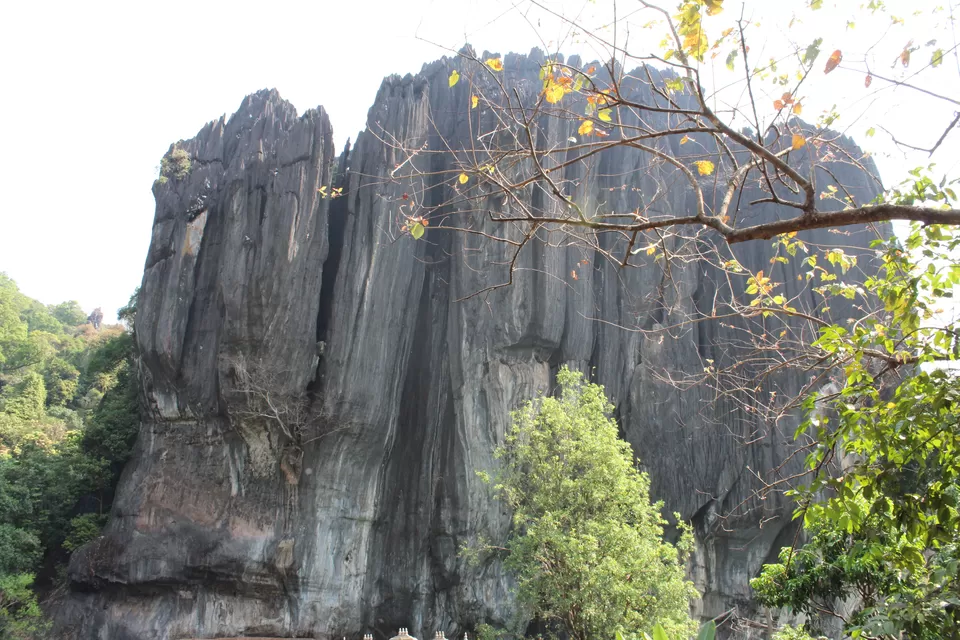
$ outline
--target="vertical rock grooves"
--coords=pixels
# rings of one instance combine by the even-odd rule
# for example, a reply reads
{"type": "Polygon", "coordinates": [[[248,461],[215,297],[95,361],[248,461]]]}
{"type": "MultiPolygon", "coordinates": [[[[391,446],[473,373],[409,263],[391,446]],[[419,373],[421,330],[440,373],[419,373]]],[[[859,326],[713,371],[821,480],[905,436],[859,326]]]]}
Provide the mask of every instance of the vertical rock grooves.
{"type": "MultiPolygon", "coordinates": [[[[497,542],[508,534],[509,517],[474,473],[495,468],[493,452],[509,425],[510,410],[549,387],[560,364],[588,370],[615,402],[623,432],[651,476],[654,495],[697,526],[698,550],[690,571],[705,595],[697,611],[710,618],[738,605],[739,615],[753,615],[747,581],[792,531],[784,498],[755,499],[761,476],[789,458],[791,425],[756,439],[765,426],[738,402],[664,384],[661,372],[700,373],[707,358],[724,363],[736,326],[705,322],[659,339],[621,327],[670,326],[708,310],[720,282],[707,263],[678,262],[667,267],[650,258],[639,268],[624,270],[595,252],[540,236],[519,256],[513,286],[470,296],[507,278],[510,247],[477,236],[429,229],[421,242],[400,234],[402,194],[423,194],[433,206],[449,200],[451,185],[438,177],[424,185],[390,177],[394,166],[409,159],[384,140],[401,140],[408,149],[463,149],[494,120],[483,109],[471,110],[468,82],[449,89],[447,78],[456,61],[441,59],[414,76],[386,78],[353,149],[342,153],[334,186],[332,131],[322,108],[300,115],[273,90],[247,96],[234,116],[208,124],[193,139],[179,143],[196,161],[188,177],[155,187],[157,207],[137,318],[145,409],[140,439],[119,487],[114,512],[102,537],[75,553],[70,568],[71,591],[57,609],[59,637],[89,640],[205,638],[248,636],[340,638],[371,630],[390,635],[401,625],[423,635],[442,629],[452,638],[480,624],[520,625],[510,580],[495,556],[474,567],[458,556],[458,548],[482,535],[497,542]],[[271,420],[251,415],[237,385],[240,364],[260,372],[277,398],[309,395],[312,414],[289,436],[271,420]]],[[[580,182],[575,196],[590,210],[633,211],[653,189],[651,158],[636,150],[616,149],[566,173],[580,182]]],[[[536,92],[542,53],[505,56],[504,82],[536,92]]],[[[864,176],[838,165],[832,169],[850,192],[868,202],[874,189],[864,176]]],[[[409,160],[434,175],[457,170],[452,155],[429,152],[409,160]]],[[[540,134],[547,144],[574,135],[576,122],[543,121],[540,134]]],[[[737,254],[746,267],[764,268],[768,248],[760,243],[737,254]]],[[[680,188],[657,203],[663,212],[688,210],[687,194],[680,188]]],[[[783,265],[784,296],[801,292],[794,265],[783,265]]],[[[804,381],[785,373],[769,384],[784,393],[798,390],[804,381]]],[[[481,212],[479,229],[517,239],[518,230],[498,227],[481,212]]],[[[776,215],[762,204],[741,212],[756,219],[776,215]]],[[[608,237],[603,248],[621,256],[627,245],[608,237]]],[[[491,197],[477,206],[495,211],[506,204],[491,197]]],[[[533,188],[520,195],[533,207],[539,197],[533,188]]],[[[464,215],[451,205],[436,216],[464,215]]]]}

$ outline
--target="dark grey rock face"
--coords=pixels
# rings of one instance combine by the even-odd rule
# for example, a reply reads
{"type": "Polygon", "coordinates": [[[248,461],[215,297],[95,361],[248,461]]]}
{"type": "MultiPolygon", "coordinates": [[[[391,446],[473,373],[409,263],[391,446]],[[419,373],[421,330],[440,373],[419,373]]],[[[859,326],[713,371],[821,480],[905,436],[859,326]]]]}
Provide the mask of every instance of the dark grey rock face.
{"type": "MultiPolygon", "coordinates": [[[[708,618],[737,606],[742,615],[753,615],[747,581],[792,533],[788,502],[776,494],[759,501],[760,479],[787,459],[795,421],[770,427],[738,401],[714,397],[706,387],[680,389],[661,380],[662,371],[695,375],[709,358],[721,362],[737,335],[735,323],[700,323],[654,337],[624,328],[668,326],[708,311],[718,289],[715,270],[700,261],[622,270],[582,246],[556,246],[547,236],[521,253],[514,284],[479,296],[466,297],[505,279],[510,247],[475,235],[429,230],[423,242],[399,236],[397,205],[405,191],[444,201],[454,186],[390,180],[390,172],[407,159],[379,132],[385,132],[411,149],[466,148],[487,114],[470,123],[468,83],[447,87],[452,61],[441,60],[414,77],[386,79],[353,151],[340,157],[337,181],[347,195],[331,201],[317,191],[335,180],[331,129],[322,108],[300,116],[273,91],[248,96],[235,116],[212,123],[181,145],[195,159],[188,177],[156,186],[157,213],[140,296],[137,327],[146,410],[137,449],[125,472],[105,536],[75,553],[70,569],[72,591],[57,612],[62,637],[111,640],[266,636],[330,638],[407,627],[418,637],[442,628],[452,638],[482,622],[509,624],[516,617],[508,579],[495,558],[473,567],[458,557],[458,547],[482,534],[496,541],[506,536],[510,520],[474,472],[495,467],[492,454],[509,424],[509,412],[530,397],[547,391],[560,364],[591,371],[615,402],[624,432],[652,477],[654,495],[695,525],[699,545],[690,572],[705,596],[697,611],[708,618]],[[263,373],[276,399],[301,398],[305,417],[294,440],[268,418],[248,411],[236,368],[242,363],[263,373]]],[[[639,188],[651,187],[643,153],[620,148],[601,157],[594,172],[583,176],[577,196],[586,206],[633,210],[639,188]]],[[[537,90],[538,58],[506,56],[506,78],[523,89],[537,90]]],[[[857,196],[872,195],[866,177],[838,166],[838,178],[857,196]]],[[[770,259],[768,242],[738,249],[740,261],[755,268],[770,259]]],[[[433,171],[455,170],[453,155],[423,153],[412,160],[433,171]]],[[[546,142],[575,135],[576,122],[543,122],[546,142]]],[[[680,185],[663,198],[663,211],[686,211],[688,194],[680,185]]],[[[800,291],[796,265],[776,266],[786,294],[800,291]]],[[[805,380],[783,374],[765,383],[784,394],[798,390],[805,380]]],[[[517,239],[520,232],[486,222],[484,230],[517,239]]],[[[741,215],[762,218],[776,213],[745,205],[741,215]]]]}

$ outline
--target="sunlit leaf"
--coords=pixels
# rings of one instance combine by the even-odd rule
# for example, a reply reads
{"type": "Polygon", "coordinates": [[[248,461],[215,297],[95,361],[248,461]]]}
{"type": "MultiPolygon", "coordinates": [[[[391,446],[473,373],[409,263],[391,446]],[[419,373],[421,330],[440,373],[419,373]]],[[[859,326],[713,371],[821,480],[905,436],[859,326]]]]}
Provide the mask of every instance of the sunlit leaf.
{"type": "Polygon", "coordinates": [[[711,175],[714,171],[715,166],[713,162],[706,160],[701,160],[694,163],[700,175],[711,175]]]}
{"type": "Polygon", "coordinates": [[[909,65],[911,52],[909,46],[904,48],[900,55],[900,61],[903,67],[907,67],[909,65]]]}
{"type": "Polygon", "coordinates": [[[797,134],[792,135],[792,149],[795,150],[802,148],[806,144],[806,140],[803,135],[797,134]]]}
{"type": "Polygon", "coordinates": [[[601,121],[608,122],[612,121],[611,110],[609,109],[602,109],[596,114],[601,121]]]}
{"type": "Polygon", "coordinates": [[[583,120],[578,129],[578,134],[582,136],[588,135],[593,132],[594,128],[594,123],[590,120],[583,120]]]}
{"type": "Polygon", "coordinates": [[[691,140],[687,135],[685,135],[681,138],[680,143],[681,145],[685,144],[691,140]]]}
{"type": "Polygon", "coordinates": [[[449,87],[453,87],[459,82],[460,76],[459,72],[457,70],[453,70],[450,75],[448,81],[449,87]]]}
{"type": "Polygon", "coordinates": [[[833,52],[829,58],[824,69],[824,73],[827,74],[834,70],[840,63],[842,59],[842,52],[838,49],[833,52]]]}
{"type": "Polygon", "coordinates": [[[559,102],[567,92],[564,86],[556,82],[549,81],[544,91],[544,96],[548,103],[555,104],[559,102]]]}
{"type": "Polygon", "coordinates": [[[479,100],[478,96],[474,95],[472,95],[471,99],[471,103],[472,107],[470,108],[476,108],[478,105],[479,100]]]}
{"type": "Polygon", "coordinates": [[[723,9],[722,4],[724,0],[704,0],[707,7],[707,15],[712,16],[719,14],[723,9]]]}
{"type": "Polygon", "coordinates": [[[944,55],[945,55],[943,49],[938,49],[932,54],[931,63],[931,67],[936,67],[943,63],[944,55]]]}
{"type": "Polygon", "coordinates": [[[420,222],[416,222],[410,228],[410,232],[411,236],[415,239],[420,239],[424,235],[425,229],[424,225],[420,222]]]}
{"type": "Polygon", "coordinates": [[[716,623],[711,620],[706,623],[702,626],[696,640],[715,640],[716,632],[716,623]]]}
{"type": "Polygon", "coordinates": [[[800,115],[802,112],[802,106],[800,102],[796,102],[793,106],[792,112],[796,115],[800,115]]]}
{"type": "Polygon", "coordinates": [[[873,137],[875,134],[875,129],[876,128],[872,127],[866,131],[865,135],[868,137],[873,137]]]}
{"type": "Polygon", "coordinates": [[[464,184],[468,182],[469,178],[469,176],[465,173],[461,173],[458,178],[458,180],[460,184],[464,184]]]}
{"type": "Polygon", "coordinates": [[[503,64],[502,59],[498,58],[492,58],[485,61],[485,64],[491,69],[498,72],[503,70],[503,64]]]}
{"type": "Polygon", "coordinates": [[[783,109],[784,107],[784,103],[780,100],[778,99],[773,102],[774,109],[778,110],[778,111],[783,109]]]}

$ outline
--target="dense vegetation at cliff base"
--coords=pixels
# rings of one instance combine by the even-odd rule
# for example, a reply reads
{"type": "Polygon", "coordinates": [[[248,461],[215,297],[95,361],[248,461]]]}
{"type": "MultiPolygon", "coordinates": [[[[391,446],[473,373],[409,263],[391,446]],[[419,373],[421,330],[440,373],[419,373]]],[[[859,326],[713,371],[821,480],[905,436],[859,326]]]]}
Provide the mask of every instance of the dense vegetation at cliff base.
{"type": "MultiPolygon", "coordinates": [[[[99,534],[109,512],[117,479],[131,450],[139,426],[137,377],[133,365],[134,344],[130,326],[101,324],[102,313],[86,314],[75,301],[47,306],[22,294],[13,280],[0,273],[0,637],[27,638],[45,627],[36,596],[48,596],[64,584],[66,564],[72,551],[99,534]]],[[[121,319],[130,324],[133,306],[119,310],[121,319]]]]}

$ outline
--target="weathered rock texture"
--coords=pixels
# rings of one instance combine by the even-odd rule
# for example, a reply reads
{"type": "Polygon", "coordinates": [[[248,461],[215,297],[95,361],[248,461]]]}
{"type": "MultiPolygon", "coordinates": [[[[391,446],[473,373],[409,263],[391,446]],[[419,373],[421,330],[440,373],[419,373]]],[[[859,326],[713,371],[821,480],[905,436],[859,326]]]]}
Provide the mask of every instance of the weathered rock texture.
{"type": "MultiPolygon", "coordinates": [[[[659,380],[659,372],[700,373],[707,357],[721,362],[735,333],[730,324],[702,323],[655,337],[622,328],[667,326],[710,309],[717,287],[711,267],[695,262],[623,270],[582,247],[535,242],[521,254],[514,285],[458,301],[505,278],[510,247],[473,235],[430,230],[422,242],[398,236],[397,206],[404,191],[416,191],[439,202],[453,194],[448,183],[417,185],[386,179],[405,156],[372,132],[386,132],[412,149],[468,146],[486,115],[470,124],[468,83],[449,89],[446,76],[458,61],[440,60],[415,77],[386,79],[353,150],[335,161],[330,124],[321,108],[299,116],[275,91],[262,91],[245,99],[236,115],[205,126],[194,139],[179,144],[195,159],[189,177],[156,186],[156,217],[136,318],[146,408],[139,443],[122,479],[112,518],[103,537],[76,553],[70,567],[72,592],[58,611],[63,637],[110,640],[245,636],[342,637],[374,629],[388,637],[401,625],[420,637],[441,628],[454,637],[482,622],[512,623],[515,613],[508,580],[495,558],[475,568],[458,558],[458,546],[482,534],[497,540],[507,533],[508,518],[474,473],[494,466],[492,453],[508,426],[510,410],[549,387],[562,363],[590,371],[616,403],[623,432],[652,476],[654,495],[695,525],[700,546],[690,570],[705,596],[697,611],[710,618],[736,606],[741,616],[755,615],[746,582],[792,533],[786,501],[774,494],[762,503],[754,497],[761,477],[788,458],[793,424],[772,429],[735,401],[714,398],[706,388],[679,389],[659,380]],[[244,410],[247,395],[238,390],[237,363],[262,373],[276,399],[302,395],[310,411],[294,441],[269,420],[244,410]],[[317,193],[335,174],[346,195],[332,201],[317,193]],[[740,516],[722,520],[738,504],[740,516]]],[[[637,151],[622,148],[602,156],[587,175],[574,166],[567,177],[583,179],[576,196],[586,207],[631,210],[652,179],[637,169],[650,161],[637,151]]],[[[536,92],[540,57],[506,56],[506,81],[536,92]]],[[[861,198],[873,193],[866,177],[838,165],[838,178],[861,198]]],[[[766,265],[771,247],[763,241],[738,251],[749,266],[766,265]]],[[[680,184],[662,200],[662,211],[686,211],[688,194],[680,184]]],[[[546,142],[575,135],[576,122],[543,123],[546,142]]],[[[422,154],[414,160],[435,171],[455,169],[450,155],[422,154]]],[[[768,381],[769,390],[796,391],[805,380],[785,375],[768,381]]],[[[776,266],[787,293],[799,290],[794,265],[776,266]]],[[[744,205],[741,215],[759,219],[776,213],[744,205]]],[[[542,196],[531,190],[521,196],[538,207],[542,196]]]]}

